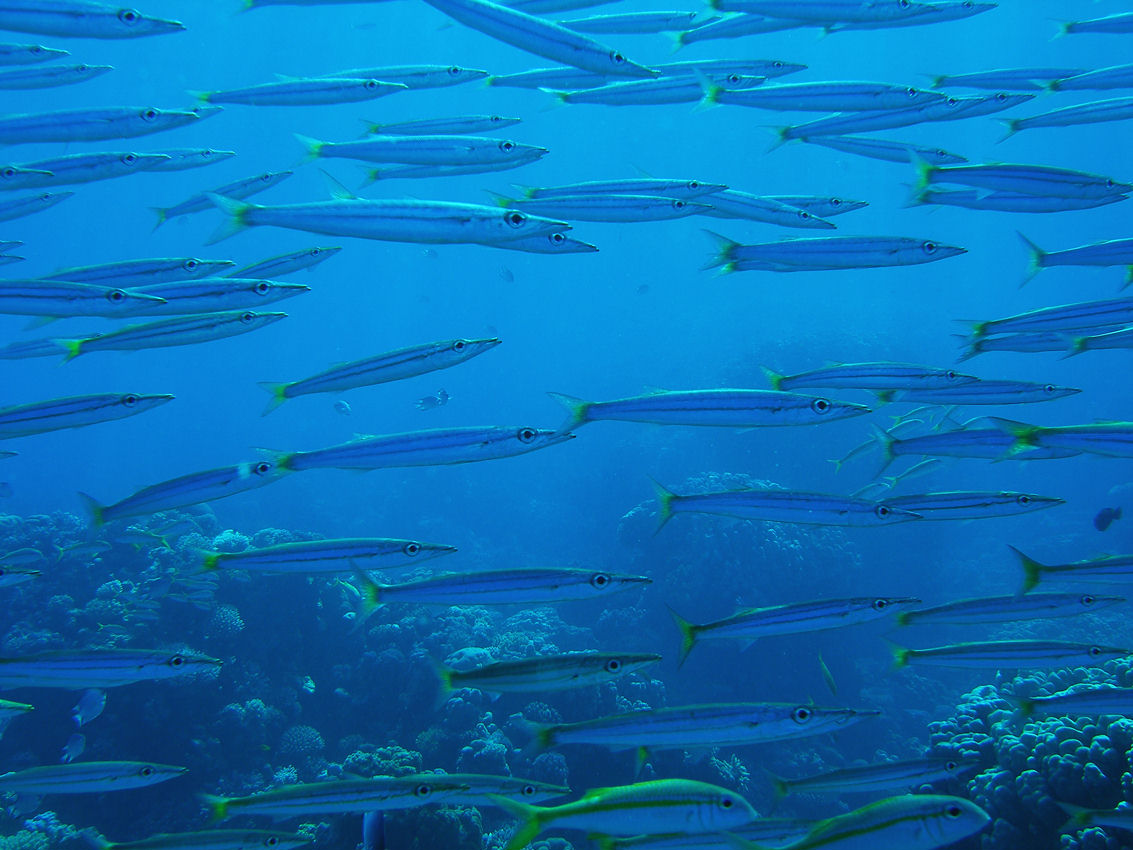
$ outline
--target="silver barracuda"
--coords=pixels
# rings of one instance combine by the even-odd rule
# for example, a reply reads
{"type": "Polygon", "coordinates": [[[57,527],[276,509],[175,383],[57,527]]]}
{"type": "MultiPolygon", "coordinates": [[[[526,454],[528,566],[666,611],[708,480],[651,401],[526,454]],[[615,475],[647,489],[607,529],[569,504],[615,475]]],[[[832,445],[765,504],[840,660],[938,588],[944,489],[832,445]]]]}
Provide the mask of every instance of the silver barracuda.
{"type": "Polygon", "coordinates": [[[283,106],[316,105],[361,102],[407,90],[408,86],[398,83],[385,82],[370,78],[345,78],[322,77],[316,78],[284,80],[235,89],[195,92],[196,97],[202,102],[218,104],[235,104],[261,106],[283,106]]]}
{"type": "Polygon", "coordinates": [[[226,275],[235,278],[268,278],[285,276],[300,270],[312,268],[340,252],[342,247],[333,246],[329,247],[314,247],[273,257],[242,268],[226,275]]]}
{"type": "Polygon", "coordinates": [[[550,21],[522,11],[485,0],[425,0],[434,8],[466,26],[525,51],[572,66],[602,74],[619,77],[644,77],[657,76],[657,72],[631,61],[618,51],[550,21]]]}
{"type": "Polygon", "coordinates": [[[1126,601],[1122,597],[1075,593],[1033,593],[1024,595],[963,599],[928,608],[898,612],[896,619],[898,625],[937,624],[1004,623],[1026,620],[1079,615],[1111,606],[1126,601]]]}
{"type": "Polygon", "coordinates": [[[181,22],[146,16],[132,9],[81,0],[6,0],[0,11],[0,29],[61,37],[109,39],[126,39],[180,32],[185,29],[181,22]]]}
{"type": "Polygon", "coordinates": [[[747,646],[764,636],[802,633],[842,627],[885,617],[901,606],[920,604],[920,600],[912,597],[876,597],[866,598],[827,599],[756,608],[745,608],[724,619],[702,624],[693,624],[671,611],[682,638],[679,660],[682,665],[698,641],[721,639],[740,640],[747,646]]]}
{"type": "Polygon", "coordinates": [[[235,263],[227,260],[204,260],[192,257],[152,258],[123,261],[97,265],[60,269],[48,278],[82,283],[111,284],[139,287],[170,281],[197,279],[213,276],[231,268],[235,263]]]}
{"type": "Polygon", "coordinates": [[[202,212],[211,209],[214,204],[209,195],[214,194],[230,199],[243,200],[275,186],[292,175],[293,171],[266,172],[232,182],[216,188],[211,192],[199,193],[174,206],[168,207],[156,207],[150,208],[158,215],[155,229],[171,218],[202,212]]]}
{"type": "Polygon", "coordinates": [[[343,538],[309,541],[300,541],[244,550],[240,552],[199,552],[201,570],[206,571],[233,569],[281,573],[348,572],[362,566],[368,569],[381,570],[411,566],[419,562],[455,552],[456,547],[413,540],[384,538],[343,538]]]}
{"type": "Polygon", "coordinates": [[[411,774],[404,776],[379,776],[369,779],[347,779],[286,785],[248,796],[227,798],[211,795],[201,795],[203,802],[209,810],[211,821],[216,822],[240,815],[265,816],[287,819],[305,815],[355,813],[407,809],[445,801],[449,795],[465,790],[462,782],[450,780],[445,774],[411,774]]]}
{"type": "Polygon", "coordinates": [[[39,402],[4,407],[0,408],[0,438],[9,438],[44,433],[57,430],[87,426],[123,418],[143,413],[169,401],[175,397],[168,394],[109,393],[68,397],[39,402]]]}
{"type": "Polygon", "coordinates": [[[253,226],[272,226],[334,236],[346,236],[387,241],[422,243],[471,243],[488,245],[570,229],[568,224],[511,210],[465,203],[412,200],[368,200],[347,196],[324,202],[270,206],[257,205],[210,194],[213,203],[227,214],[229,220],[210,241],[218,241],[253,226]]]}
{"type": "Polygon", "coordinates": [[[57,280],[0,279],[0,313],[7,314],[58,318],[90,316],[111,318],[135,315],[139,309],[163,302],[158,296],[146,295],[134,290],[57,280]]]}
{"type": "Polygon", "coordinates": [[[84,337],[68,338],[56,338],[51,341],[58,353],[64,353],[64,363],[80,355],[102,351],[127,351],[198,344],[239,335],[265,327],[287,317],[286,313],[243,310],[180,316],[126,326],[120,329],[84,337]]]}
{"type": "Polygon", "coordinates": [[[79,493],[94,527],[126,517],[149,514],[164,510],[207,502],[248,491],[277,481],[288,471],[262,459],[257,462],[243,463],[186,475],[144,488],[117,503],[102,505],[87,494],[79,493]]]}
{"type": "Polygon", "coordinates": [[[825,494],[783,490],[738,490],[699,494],[677,495],[654,482],[659,503],[659,528],[664,526],[675,513],[709,513],[749,520],[825,525],[854,526],[876,526],[921,519],[916,513],[891,507],[886,503],[825,494]]]}
{"type": "Polygon", "coordinates": [[[568,418],[559,429],[563,434],[589,422],[607,420],[629,421],[668,425],[712,426],[742,428],[816,424],[849,418],[871,412],[864,405],[835,401],[821,397],[775,391],[735,389],[713,389],[685,391],[660,391],[646,395],[602,402],[592,402],[559,393],[550,393],[551,397],[568,409],[568,418]]]}
{"type": "Polygon", "coordinates": [[[102,793],[147,787],[176,778],[186,772],[188,768],[169,765],[127,761],[91,761],[42,766],[0,774],[0,791],[17,794],[40,795],[102,793]]]}
{"type": "Polygon", "coordinates": [[[135,649],[98,649],[94,650],[60,650],[13,658],[0,658],[0,690],[11,690],[24,687],[75,690],[116,687],[143,681],[151,681],[214,671],[222,663],[217,659],[195,653],[182,651],[135,649]]]}
{"type": "Polygon", "coordinates": [[[490,426],[426,430],[397,434],[363,437],[343,444],[306,452],[270,452],[275,464],[280,470],[295,471],[321,468],[360,469],[364,470],[384,468],[454,464],[502,458],[526,453],[572,439],[574,435],[524,426],[490,426]]]}
{"type": "Polygon", "coordinates": [[[14,145],[18,144],[56,142],[63,143],[93,141],[136,137],[172,129],[193,123],[205,116],[197,112],[186,110],[165,110],[152,107],[124,107],[74,109],[42,113],[10,115],[0,119],[0,144],[14,145]]]}
{"type": "Polygon", "coordinates": [[[463,688],[474,688],[491,692],[531,692],[564,690],[591,686],[615,679],[657,663],[661,660],[661,655],[644,653],[575,652],[555,655],[492,662],[470,670],[458,670],[442,667],[438,670],[442,695],[463,688]]]}

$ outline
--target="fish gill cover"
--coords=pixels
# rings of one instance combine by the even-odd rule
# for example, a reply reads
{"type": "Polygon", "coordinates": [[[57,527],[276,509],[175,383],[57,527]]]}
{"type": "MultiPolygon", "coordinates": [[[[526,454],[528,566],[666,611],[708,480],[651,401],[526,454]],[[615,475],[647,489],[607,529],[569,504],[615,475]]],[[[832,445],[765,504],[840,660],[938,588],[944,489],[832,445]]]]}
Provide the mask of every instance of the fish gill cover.
{"type": "Polygon", "coordinates": [[[0,850],[330,848],[488,850],[602,848],[869,847],[1061,850],[1133,848],[1133,632],[1128,619],[1133,543],[1125,520],[1133,439],[1128,350],[1133,344],[1133,165],[1128,155],[1133,14],[1125,0],[714,0],[710,5],[584,0],[146,0],[138,8],[78,0],[0,1],[0,387],[0,850]]]}

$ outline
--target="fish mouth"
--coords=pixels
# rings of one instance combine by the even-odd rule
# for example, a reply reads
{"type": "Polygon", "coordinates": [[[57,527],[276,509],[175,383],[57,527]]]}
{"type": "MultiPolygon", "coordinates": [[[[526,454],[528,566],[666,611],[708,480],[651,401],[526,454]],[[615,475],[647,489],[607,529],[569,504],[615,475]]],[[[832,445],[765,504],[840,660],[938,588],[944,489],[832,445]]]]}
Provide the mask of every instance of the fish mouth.
{"type": "Polygon", "coordinates": [[[629,585],[644,585],[654,583],[651,578],[643,576],[617,576],[617,581],[622,584],[629,585]]]}
{"type": "Polygon", "coordinates": [[[139,399],[143,401],[149,401],[159,403],[165,403],[175,399],[175,396],[171,394],[149,394],[139,396],[139,399]]]}
{"type": "Polygon", "coordinates": [[[923,515],[915,512],[889,506],[891,521],[914,520],[923,519],[923,515]]]}
{"type": "Polygon", "coordinates": [[[870,717],[880,716],[883,711],[876,709],[844,709],[835,711],[837,715],[836,721],[839,725],[870,717]]]}

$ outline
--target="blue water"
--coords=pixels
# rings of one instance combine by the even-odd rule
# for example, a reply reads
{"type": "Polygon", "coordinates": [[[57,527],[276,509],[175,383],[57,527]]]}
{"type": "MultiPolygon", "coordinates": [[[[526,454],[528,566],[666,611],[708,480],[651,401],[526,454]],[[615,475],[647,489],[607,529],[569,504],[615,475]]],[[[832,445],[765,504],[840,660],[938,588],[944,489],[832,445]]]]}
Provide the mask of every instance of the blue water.
{"type": "MultiPolygon", "coordinates": [[[[606,400],[660,388],[767,387],[760,365],[794,373],[833,361],[893,360],[944,366],[955,363],[960,319],[989,319],[1056,304],[1115,297],[1125,269],[1051,269],[1020,290],[1028,259],[1015,231],[1052,250],[1131,235],[1126,204],[1042,216],[906,206],[915,169],[795,143],[769,153],[770,127],[816,117],[736,108],[556,106],[548,93],[471,85],[404,92],[371,103],[295,108],[233,107],[190,128],[119,142],[8,147],[5,160],[18,163],[67,152],[209,146],[239,152],[219,166],[78,185],[76,197],[38,216],[3,223],[0,237],[26,242],[8,277],[44,277],[59,268],[143,257],[192,256],[246,263],[315,245],[343,245],[343,252],[295,279],[313,292],[277,304],[290,318],[245,336],[187,348],[0,362],[4,404],[104,391],[175,393],[176,401],[128,420],[8,441],[19,454],[0,469],[12,492],[0,508],[14,517],[54,516],[55,531],[9,533],[11,545],[46,545],[68,512],[82,518],[78,490],[110,503],[166,478],[255,458],[254,448],[313,449],[363,435],[467,425],[558,426],[564,413],[545,391],[606,400]],[[869,207],[837,218],[837,235],[909,235],[969,249],[965,256],[916,267],[796,274],[701,272],[712,247],[701,226],[749,243],[823,233],[696,217],[635,225],[578,222],[570,235],[600,246],[599,254],[541,256],[472,245],[401,245],[261,228],[206,246],[222,216],[212,210],[154,228],[153,208],[261,171],[297,168],[295,177],[252,200],[267,204],[324,200],[328,189],[291,134],[341,141],[359,136],[363,119],[390,122],[483,112],[524,118],[502,135],[551,149],[542,161],[512,172],[372,185],[362,195],[489,203],[488,191],[648,174],[720,182],[754,194],[822,194],[869,201],[869,207]],[[298,397],[265,419],[259,381],[295,380],[331,365],[430,340],[500,336],[500,347],[452,370],[340,394],[298,397]],[[445,407],[421,412],[413,403],[443,386],[453,397],[445,407]]],[[[136,581],[156,556],[119,547],[92,564],[61,566],[28,585],[0,590],[0,655],[98,644],[98,625],[121,625],[135,646],[188,646],[226,659],[218,680],[190,687],[146,683],[111,692],[106,713],[87,728],[87,759],[145,759],[190,766],[187,777],[150,789],[96,797],[52,796],[31,812],[0,818],[0,834],[13,834],[37,810],[121,840],[204,827],[195,793],[256,791],[291,759],[279,750],[283,729],[304,724],[322,733],[325,762],[339,765],[362,744],[428,752],[421,767],[452,771],[486,711],[499,726],[535,699],[574,721],[630,708],[717,701],[778,700],[883,708],[884,718],[826,737],[737,749],[751,776],[739,789],[764,814],[773,802],[761,768],[790,776],[926,751],[929,721],[949,718],[964,691],[1011,677],[1011,671],[892,670],[885,642],[891,623],[767,639],[744,653],[733,642],[708,642],[679,670],[668,606],[699,622],[742,608],[834,596],[915,595],[934,605],[961,596],[1012,593],[1020,581],[1008,542],[1052,563],[1130,551],[1128,519],[1099,534],[1090,521],[1102,507],[1128,505],[1129,460],[1087,456],[1029,463],[950,460],[903,490],[1020,490],[1067,500],[1054,510],[971,523],[912,523],[884,528],[831,530],[681,516],[654,538],[652,517],[621,518],[652,495],[649,475],[679,490],[696,475],[733,473],[795,489],[848,494],[874,479],[876,453],[836,474],[829,463],[893,420],[885,407],[869,416],[820,426],[746,431],[607,423],[587,425],[572,442],[504,461],[431,468],[309,472],[215,504],[216,531],[274,528],[321,535],[409,537],[459,546],[443,567],[594,566],[651,576],[649,590],[557,609],[569,629],[523,622],[537,650],[545,633],[557,648],[662,652],[667,659],[647,676],[596,692],[517,695],[477,701],[470,724],[444,725],[433,704],[428,656],[495,640],[483,633],[450,647],[441,610],[392,607],[372,623],[403,623],[400,644],[387,631],[351,632],[339,591],[323,578],[224,576],[210,606],[236,606],[246,626],[237,636],[216,635],[212,613],[166,598],[155,621],[73,614],[108,580],[136,581]],[[256,698],[281,709],[287,720],[243,729],[224,719],[223,707],[256,698]],[[839,685],[832,696],[818,671],[820,651],[839,685]],[[429,751],[417,737],[429,731],[448,742],[429,751]],[[402,666],[382,655],[397,643],[402,666]]],[[[455,24],[418,1],[237,12],[238,3],[147,0],[143,12],[185,21],[186,33],[119,42],[3,34],[68,48],[74,61],[115,65],[116,71],[79,86],[4,94],[6,113],[117,105],[186,107],[189,93],[359,67],[416,63],[456,64],[503,74],[554,64],[455,24]]],[[[869,80],[925,85],[926,75],[1022,66],[1104,67],[1129,61],[1129,36],[1079,35],[1053,40],[1057,20],[1125,12],[1120,1],[1003,0],[995,11],[954,24],[818,36],[809,29],[691,45],[676,58],[775,57],[809,66],[783,82],[869,80]]],[[[1049,164],[1130,179],[1127,123],[1030,130],[1000,144],[1002,126],[989,117],[887,130],[876,136],[947,148],[974,161],[1049,164]]],[[[1043,425],[1129,418],[1129,352],[1103,351],[1065,360],[1053,354],[988,353],[964,364],[973,375],[1079,386],[1072,398],[990,412],[1043,425]]],[[[36,704],[35,716],[15,719],[0,740],[0,771],[54,762],[71,732],[72,693],[36,690],[2,695],[36,704]]],[[[921,644],[1028,635],[1131,645],[1126,609],[1119,615],[1024,624],[1019,631],[934,630],[921,644]]],[[[591,748],[563,749],[573,790],[633,782],[632,757],[591,748]]],[[[112,322],[79,318],[28,331],[26,317],[0,317],[0,342],[110,329],[112,322]]],[[[648,775],[730,783],[707,763],[667,752],[653,760],[648,775]]],[[[664,36],[595,36],[641,63],[671,61],[664,36]]],[[[824,818],[869,801],[860,796],[791,799],[775,813],[824,818]]],[[[1057,822],[1013,842],[1001,832],[970,840],[968,847],[1057,847],[1057,822]]],[[[1047,94],[1007,114],[1016,117],[1124,92],[1047,94]]],[[[1105,809],[1133,797],[1117,772],[1106,789],[1072,801],[1105,809]]],[[[359,840],[357,818],[337,818],[318,846],[351,847],[359,840]]],[[[364,169],[340,160],[319,164],[353,189],[364,169]]],[[[483,810],[485,833],[508,822],[498,810],[483,810]]],[[[1108,847],[1132,847],[1130,834],[1110,830],[1108,847]]],[[[518,776],[531,764],[514,751],[507,766],[518,776]]],[[[630,0],[594,14],[651,8],[630,0]]],[[[868,403],[862,392],[834,396],[868,403]]]]}

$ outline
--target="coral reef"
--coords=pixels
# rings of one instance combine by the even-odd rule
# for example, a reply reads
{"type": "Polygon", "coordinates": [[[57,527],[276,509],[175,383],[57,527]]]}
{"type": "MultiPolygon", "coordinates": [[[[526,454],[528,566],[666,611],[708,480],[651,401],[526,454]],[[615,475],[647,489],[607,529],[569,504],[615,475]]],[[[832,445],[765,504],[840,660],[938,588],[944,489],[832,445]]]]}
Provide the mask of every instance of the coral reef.
{"type": "Polygon", "coordinates": [[[1043,673],[1028,672],[998,685],[983,685],[964,695],[951,718],[930,723],[930,753],[959,754],[979,758],[983,769],[968,782],[968,796],[996,819],[990,831],[969,845],[994,850],[1081,850],[1133,848],[1133,833],[1095,828],[1059,835],[1068,818],[1060,803],[1105,810],[1133,802],[1133,720],[1122,717],[1024,717],[1015,700],[1060,693],[1080,685],[1112,684],[1122,687],[1133,687],[1133,661],[1118,658],[1098,668],[1066,668],[1043,673]]]}

